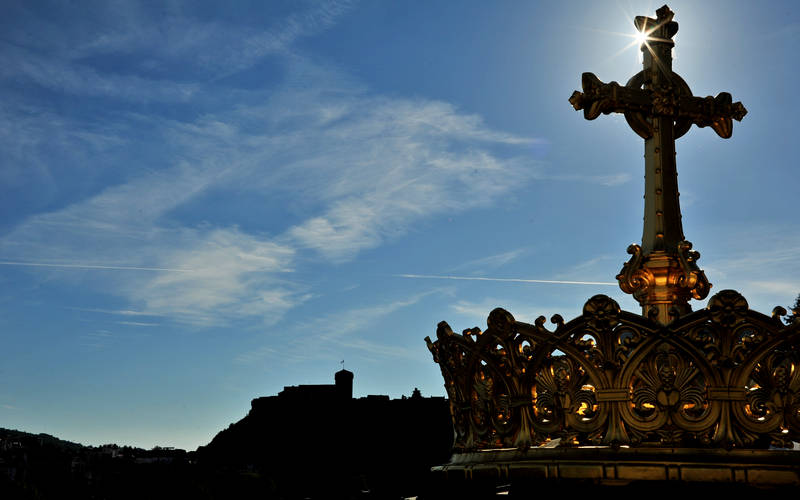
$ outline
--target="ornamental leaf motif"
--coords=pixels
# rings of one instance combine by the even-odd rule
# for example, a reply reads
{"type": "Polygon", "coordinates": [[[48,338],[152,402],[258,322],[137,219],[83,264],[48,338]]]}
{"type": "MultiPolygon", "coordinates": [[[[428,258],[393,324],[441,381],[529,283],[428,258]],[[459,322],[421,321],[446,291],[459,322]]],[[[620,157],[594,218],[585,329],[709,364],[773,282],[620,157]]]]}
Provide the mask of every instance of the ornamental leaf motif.
{"type": "Polygon", "coordinates": [[[580,446],[593,444],[637,446],[731,446],[741,448],[762,448],[800,441],[800,324],[788,326],[747,308],[747,301],[736,292],[727,289],[710,298],[708,308],[684,315],[665,327],[657,325],[640,315],[624,311],[609,297],[595,296],[586,302],[582,315],[568,322],[554,314],[552,329],[545,328],[545,317],[537,318],[532,324],[521,322],[500,308],[491,313],[486,331],[474,327],[456,335],[444,321],[437,328],[436,341],[426,340],[435,361],[439,364],[450,402],[458,450],[471,450],[504,447],[536,447],[560,439],[562,445],[580,446]]]}

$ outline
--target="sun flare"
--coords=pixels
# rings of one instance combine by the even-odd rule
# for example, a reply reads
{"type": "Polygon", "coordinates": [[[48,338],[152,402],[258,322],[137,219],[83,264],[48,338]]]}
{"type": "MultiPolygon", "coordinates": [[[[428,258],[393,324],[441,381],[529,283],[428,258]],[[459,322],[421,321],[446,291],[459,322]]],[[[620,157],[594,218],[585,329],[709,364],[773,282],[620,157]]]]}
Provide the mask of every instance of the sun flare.
{"type": "Polygon", "coordinates": [[[637,32],[634,36],[634,41],[637,46],[641,47],[641,45],[647,41],[647,34],[643,31],[637,31],[637,32]]]}

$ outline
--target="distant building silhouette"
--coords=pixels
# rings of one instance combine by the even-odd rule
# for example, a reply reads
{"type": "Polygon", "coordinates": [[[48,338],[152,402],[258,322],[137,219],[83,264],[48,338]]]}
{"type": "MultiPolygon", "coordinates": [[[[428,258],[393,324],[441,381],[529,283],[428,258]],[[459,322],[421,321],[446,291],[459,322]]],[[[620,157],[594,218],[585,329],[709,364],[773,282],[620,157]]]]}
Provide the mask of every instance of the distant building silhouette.
{"type": "Polygon", "coordinates": [[[251,405],[252,410],[273,405],[277,402],[283,402],[295,404],[314,403],[343,403],[351,400],[354,375],[352,372],[343,369],[335,374],[335,384],[317,384],[309,385],[287,386],[276,396],[260,397],[252,400],[251,405]]]}
{"type": "Polygon", "coordinates": [[[254,398],[247,416],[222,431],[205,447],[198,448],[198,458],[207,462],[250,470],[257,470],[275,485],[277,494],[292,496],[299,494],[312,497],[328,497],[332,494],[346,494],[370,491],[391,494],[417,494],[427,480],[431,466],[441,464],[449,458],[453,439],[453,430],[448,401],[443,397],[423,397],[416,387],[411,396],[393,400],[385,395],[370,395],[358,398],[352,398],[354,373],[342,369],[334,375],[335,384],[286,386],[278,395],[254,398]],[[308,481],[308,469],[312,463],[317,481],[308,481]]]}

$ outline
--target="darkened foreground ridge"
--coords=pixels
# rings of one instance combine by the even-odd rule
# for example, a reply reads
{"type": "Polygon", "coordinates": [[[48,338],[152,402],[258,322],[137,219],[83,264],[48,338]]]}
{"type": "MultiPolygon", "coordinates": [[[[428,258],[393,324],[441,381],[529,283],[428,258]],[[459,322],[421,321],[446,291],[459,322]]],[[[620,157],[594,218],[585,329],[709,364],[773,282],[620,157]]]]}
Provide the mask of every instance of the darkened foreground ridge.
{"type": "Polygon", "coordinates": [[[370,396],[352,399],[352,373],[344,369],[336,374],[336,385],[287,386],[279,395],[254,399],[250,413],[244,418],[218,434],[208,446],[198,448],[197,460],[218,470],[253,470],[271,493],[281,497],[342,498],[393,498],[418,495],[426,488],[431,466],[443,463],[449,458],[453,434],[448,402],[444,397],[423,397],[416,389],[411,397],[392,400],[387,396],[370,396]]]}
{"type": "Polygon", "coordinates": [[[398,498],[402,496],[421,496],[429,489],[430,467],[447,461],[451,450],[453,433],[448,403],[444,397],[424,397],[416,390],[408,397],[392,400],[387,396],[352,397],[353,373],[343,370],[336,374],[336,384],[285,387],[279,395],[253,399],[250,413],[221,432],[208,444],[193,452],[159,447],[150,450],[112,445],[92,447],[61,440],[45,434],[36,434],[0,429],[0,499],[41,499],[82,498],[93,499],[192,498],[213,499],[246,498],[398,498]]]}
{"type": "Polygon", "coordinates": [[[0,429],[0,499],[54,499],[71,498],[104,499],[177,498],[185,497],[204,498],[202,494],[204,487],[192,465],[191,454],[179,449],[155,447],[151,450],[110,444],[97,447],[85,446],[56,438],[46,434],[33,434],[14,430],[0,429]]]}

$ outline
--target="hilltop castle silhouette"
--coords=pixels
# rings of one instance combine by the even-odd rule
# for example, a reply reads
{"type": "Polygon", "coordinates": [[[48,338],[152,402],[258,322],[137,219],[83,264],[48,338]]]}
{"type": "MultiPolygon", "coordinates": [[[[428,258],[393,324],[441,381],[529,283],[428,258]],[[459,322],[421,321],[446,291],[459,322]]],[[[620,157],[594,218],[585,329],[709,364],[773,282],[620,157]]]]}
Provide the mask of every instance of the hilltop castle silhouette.
{"type": "Polygon", "coordinates": [[[312,498],[371,493],[379,495],[413,493],[423,487],[431,467],[448,460],[452,448],[453,432],[448,400],[443,397],[423,397],[416,388],[410,397],[391,399],[385,395],[371,395],[353,399],[353,373],[342,369],[335,374],[335,384],[286,386],[278,395],[254,398],[248,415],[221,432],[206,446],[198,449],[198,460],[238,470],[250,471],[269,483],[269,489],[282,498],[300,495],[312,498]]]}

